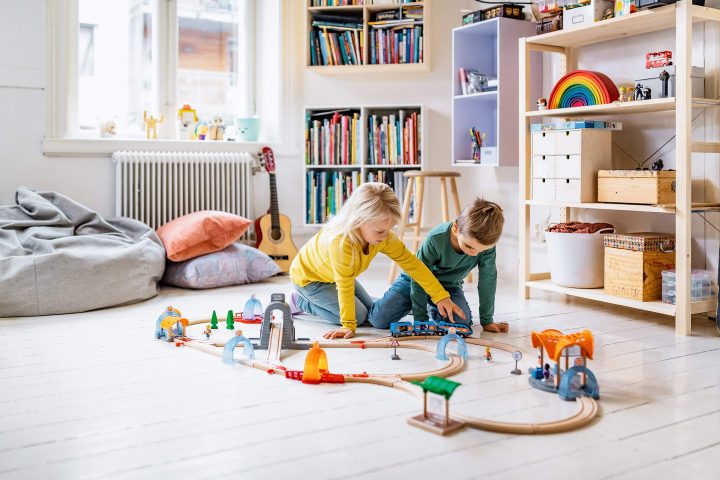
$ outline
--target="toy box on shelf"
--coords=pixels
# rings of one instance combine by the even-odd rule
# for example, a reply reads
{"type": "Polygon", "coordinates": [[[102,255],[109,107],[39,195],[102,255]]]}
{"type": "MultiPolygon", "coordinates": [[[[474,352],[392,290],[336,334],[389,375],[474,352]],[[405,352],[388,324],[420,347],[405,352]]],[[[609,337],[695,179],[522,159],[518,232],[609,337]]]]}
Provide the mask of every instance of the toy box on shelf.
{"type": "MultiPolygon", "coordinates": [[[[651,98],[663,98],[675,96],[675,65],[669,65],[661,67],[651,68],[645,71],[643,78],[635,79],[635,83],[639,83],[651,90],[651,98]],[[667,83],[666,92],[663,87],[663,75],[665,75],[667,83]]],[[[704,86],[704,67],[693,66],[691,69],[691,80],[693,96],[701,98],[705,97],[704,86]]]]}
{"type": "Polygon", "coordinates": [[[614,203],[660,205],[675,204],[675,190],[676,172],[664,170],[659,171],[645,170],[599,170],[598,175],[598,202],[605,203],[614,203]]]}
{"type": "Polygon", "coordinates": [[[605,250],[604,273],[604,292],[610,295],[644,301],[660,300],[662,289],[662,271],[674,268],[675,262],[675,238],[673,234],[639,232],[641,233],[607,234],[604,241],[605,250]]]}
{"type": "Polygon", "coordinates": [[[515,19],[524,20],[523,5],[518,5],[510,3],[495,6],[487,9],[479,10],[466,14],[462,18],[462,24],[465,25],[482,21],[493,18],[500,17],[515,19]]]}
{"type": "MultiPolygon", "coordinates": [[[[693,269],[691,273],[690,292],[692,302],[698,302],[717,299],[717,286],[714,279],[715,275],[714,271],[693,269]]],[[[675,269],[662,271],[662,303],[675,304],[676,278],[675,269]]]]}
{"type": "Polygon", "coordinates": [[[563,31],[589,25],[608,17],[608,11],[613,12],[614,2],[609,0],[565,0],[564,5],[563,31]]]}

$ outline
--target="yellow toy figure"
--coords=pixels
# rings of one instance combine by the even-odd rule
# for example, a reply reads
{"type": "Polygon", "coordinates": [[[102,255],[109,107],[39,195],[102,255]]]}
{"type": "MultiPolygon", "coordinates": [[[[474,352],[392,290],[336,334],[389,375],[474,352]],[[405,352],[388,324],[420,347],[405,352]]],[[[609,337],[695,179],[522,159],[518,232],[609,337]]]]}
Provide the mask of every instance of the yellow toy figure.
{"type": "Polygon", "coordinates": [[[489,346],[486,346],[485,355],[484,357],[486,362],[490,362],[492,359],[491,350],[489,346]]]}
{"type": "Polygon", "coordinates": [[[204,333],[208,339],[209,339],[212,332],[211,326],[208,324],[205,329],[204,333]]]}
{"type": "Polygon", "coordinates": [[[178,138],[182,140],[192,140],[196,138],[195,130],[198,120],[196,110],[191,108],[187,103],[182,108],[178,110],[178,138]]]}
{"type": "Polygon", "coordinates": [[[164,118],[162,114],[159,119],[154,118],[152,115],[148,117],[147,115],[147,111],[145,111],[143,116],[144,122],[146,129],[146,138],[151,139],[157,139],[157,123],[164,123],[164,118]],[[152,131],[152,137],[150,136],[152,131]]]}

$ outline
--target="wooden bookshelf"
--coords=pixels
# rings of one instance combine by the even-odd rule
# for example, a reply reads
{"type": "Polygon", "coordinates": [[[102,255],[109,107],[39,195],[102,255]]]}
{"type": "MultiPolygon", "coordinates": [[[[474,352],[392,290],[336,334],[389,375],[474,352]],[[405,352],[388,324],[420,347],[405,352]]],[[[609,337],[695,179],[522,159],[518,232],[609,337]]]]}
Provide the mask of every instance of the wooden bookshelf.
{"type": "MultiPolygon", "coordinates": [[[[392,176],[395,190],[400,198],[405,193],[404,184],[395,184],[395,180],[406,181],[400,178],[405,170],[422,170],[424,163],[426,128],[426,122],[423,105],[365,105],[339,108],[327,107],[305,107],[305,129],[304,138],[306,138],[303,177],[304,226],[320,226],[325,223],[312,218],[312,186],[309,178],[313,174],[326,172],[331,175],[359,176],[359,183],[367,182],[370,175],[379,175],[392,176]],[[334,111],[352,116],[353,112],[358,114],[359,126],[357,150],[354,164],[343,164],[339,165],[327,164],[324,160],[320,161],[308,151],[310,146],[314,147],[317,142],[311,144],[308,125],[315,120],[320,121],[330,117],[334,111]],[[419,118],[417,125],[417,154],[404,158],[391,157],[380,163],[376,163],[375,156],[370,151],[370,122],[374,115],[380,124],[383,116],[396,115],[400,121],[400,111],[404,111],[403,120],[412,119],[412,113],[416,114],[415,118],[419,118]]],[[[324,197],[327,203],[327,191],[324,197]]],[[[342,205],[337,203],[338,208],[342,205]]]]}
{"type": "MultiPolygon", "coordinates": [[[[427,38],[430,27],[431,18],[429,1],[421,1],[404,3],[334,6],[311,6],[311,0],[306,0],[306,27],[304,40],[305,46],[305,66],[310,71],[325,74],[340,75],[345,74],[368,73],[380,74],[389,73],[404,73],[425,72],[430,70],[430,43],[427,38]],[[418,52],[422,52],[421,61],[409,63],[372,63],[371,58],[370,36],[373,30],[387,30],[374,28],[370,23],[374,21],[378,12],[393,11],[403,12],[406,7],[422,7],[423,13],[422,23],[416,25],[422,29],[422,42],[418,52]],[[362,44],[361,51],[362,61],[355,64],[345,64],[319,65],[317,59],[313,65],[313,55],[312,50],[323,59],[322,48],[316,35],[311,42],[310,35],[314,29],[312,25],[313,20],[318,15],[334,15],[347,18],[349,23],[358,23],[363,27],[355,32],[362,35],[362,44]]],[[[349,30],[351,38],[355,34],[354,30],[349,30]]]]}

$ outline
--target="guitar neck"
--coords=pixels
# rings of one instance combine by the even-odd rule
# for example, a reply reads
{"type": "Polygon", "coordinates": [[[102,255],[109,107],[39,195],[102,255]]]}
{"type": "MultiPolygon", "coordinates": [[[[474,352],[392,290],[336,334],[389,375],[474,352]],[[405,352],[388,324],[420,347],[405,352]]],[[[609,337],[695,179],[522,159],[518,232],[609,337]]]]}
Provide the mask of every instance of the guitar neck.
{"type": "Polygon", "coordinates": [[[271,224],[272,228],[275,229],[280,227],[279,214],[279,210],[277,196],[277,191],[275,174],[274,172],[269,174],[270,178],[270,182],[271,200],[270,204],[271,224]]]}

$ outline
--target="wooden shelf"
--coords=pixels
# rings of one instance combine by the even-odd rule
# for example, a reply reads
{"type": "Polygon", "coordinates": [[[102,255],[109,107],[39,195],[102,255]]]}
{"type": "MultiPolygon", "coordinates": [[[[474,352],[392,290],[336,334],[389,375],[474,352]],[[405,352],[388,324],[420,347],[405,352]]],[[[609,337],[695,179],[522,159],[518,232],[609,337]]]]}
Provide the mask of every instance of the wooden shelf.
{"type": "MultiPolygon", "coordinates": [[[[676,108],[676,102],[674,97],[606,104],[558,109],[527,111],[525,115],[529,118],[540,117],[584,117],[602,115],[619,115],[624,114],[647,113],[666,111],[674,111],[676,108]]],[[[707,108],[720,106],[720,101],[711,99],[694,98],[692,102],[693,107],[698,108],[707,108]]]]}
{"type": "Polygon", "coordinates": [[[363,74],[372,73],[376,74],[409,73],[413,73],[426,72],[430,70],[430,65],[426,62],[422,63],[388,64],[352,65],[328,65],[306,66],[307,71],[318,73],[332,75],[363,74]]]}
{"type": "Polygon", "coordinates": [[[308,169],[352,169],[358,170],[363,166],[359,164],[347,165],[325,165],[309,164],[305,164],[305,167],[308,169]]]}
{"type": "MultiPolygon", "coordinates": [[[[527,281],[526,286],[532,288],[548,291],[601,302],[613,304],[666,315],[674,316],[676,312],[675,305],[664,303],[660,301],[652,301],[644,302],[605,294],[602,288],[596,289],[584,289],[564,287],[554,284],[550,279],[544,280],[527,281]]],[[[715,311],[717,301],[712,300],[692,303],[692,314],[711,312],[715,311]]]]}
{"type": "Polygon", "coordinates": [[[389,165],[375,164],[367,164],[362,166],[367,169],[417,169],[423,167],[419,164],[393,164],[389,165]]]}
{"type": "Polygon", "coordinates": [[[455,100],[470,101],[482,101],[486,100],[491,101],[497,99],[497,90],[493,90],[495,91],[490,91],[471,94],[459,95],[455,95],[454,98],[455,100]]]}
{"type": "Polygon", "coordinates": [[[563,208],[577,208],[584,209],[607,210],[644,212],[657,213],[675,213],[674,208],[670,208],[659,206],[627,204],[603,203],[579,203],[536,200],[526,200],[524,204],[528,205],[563,208]]]}

